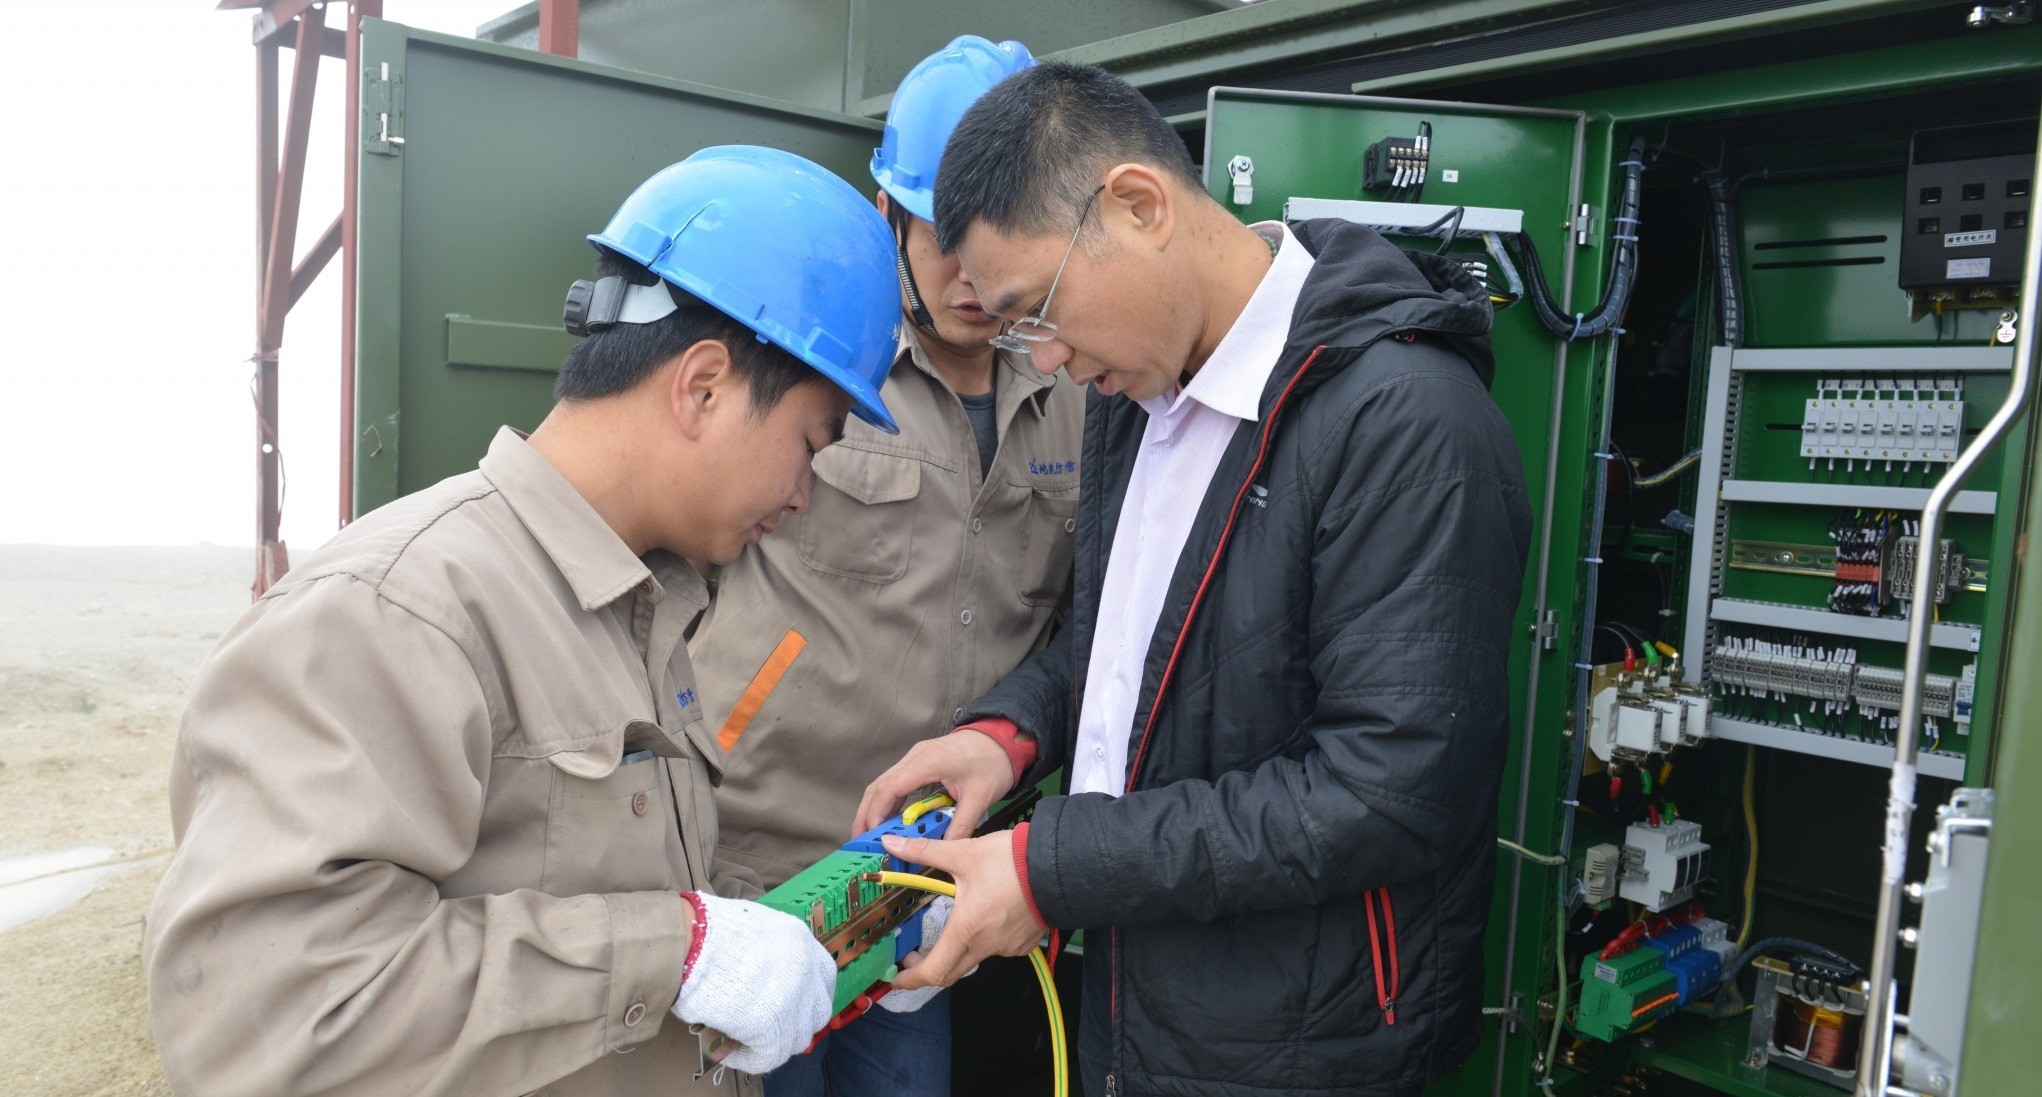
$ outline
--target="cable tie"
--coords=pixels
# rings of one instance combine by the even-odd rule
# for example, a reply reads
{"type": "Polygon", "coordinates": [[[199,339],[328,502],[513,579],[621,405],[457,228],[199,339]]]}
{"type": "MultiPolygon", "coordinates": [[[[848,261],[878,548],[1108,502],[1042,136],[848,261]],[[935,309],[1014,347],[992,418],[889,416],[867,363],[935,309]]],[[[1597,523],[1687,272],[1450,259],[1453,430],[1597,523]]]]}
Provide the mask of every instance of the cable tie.
{"type": "Polygon", "coordinates": [[[1594,670],[1594,665],[1587,663],[1578,662],[1573,664],[1573,668],[1579,670],[1594,670]]]}
{"type": "Polygon", "coordinates": [[[1647,166],[1642,160],[1626,160],[1617,164],[1618,167],[1636,167],[1642,170],[1647,166]]]}
{"type": "Polygon", "coordinates": [[[1574,319],[1574,326],[1568,337],[1569,341],[1580,338],[1582,324],[1584,319],[1584,314],[1578,312],[1574,319]]]}
{"type": "Polygon", "coordinates": [[[1563,806],[1574,807],[1580,806],[1580,802],[1576,799],[1563,799],[1558,802],[1563,806]]]}
{"type": "Polygon", "coordinates": [[[1598,451],[1591,455],[1604,461],[1611,461],[1617,459],[1615,454],[1608,452],[1598,451]]]}
{"type": "Polygon", "coordinates": [[[1612,234],[1610,239],[1614,241],[1622,241],[1635,242],[1639,239],[1637,235],[1633,234],[1628,235],[1620,234],[1612,234]]]}
{"type": "Polygon", "coordinates": [[[1604,563],[1603,557],[1595,556],[1583,558],[1583,562],[1592,565],[1600,565],[1604,563]]]}
{"type": "Polygon", "coordinates": [[[1641,220],[1635,217],[1613,216],[1611,220],[1618,223],[1641,224],[1641,220]]]}

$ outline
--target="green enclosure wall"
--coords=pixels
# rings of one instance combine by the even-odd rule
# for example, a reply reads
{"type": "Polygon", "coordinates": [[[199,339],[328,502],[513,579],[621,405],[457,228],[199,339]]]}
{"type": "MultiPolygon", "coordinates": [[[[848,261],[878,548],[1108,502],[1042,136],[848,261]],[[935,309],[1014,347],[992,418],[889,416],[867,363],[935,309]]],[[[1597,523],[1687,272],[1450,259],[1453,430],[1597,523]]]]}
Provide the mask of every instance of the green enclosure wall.
{"type": "Polygon", "coordinates": [[[651,174],[705,146],[729,143],[767,144],[806,155],[858,185],[881,130],[876,123],[725,91],[412,30],[373,19],[363,26],[365,150],[360,155],[355,510],[358,514],[473,466],[500,423],[530,429],[550,408],[553,375],[574,341],[560,327],[565,290],[596,257],[584,236],[600,230],[625,196],[651,174]],[[378,141],[385,110],[400,145],[378,141]]]}

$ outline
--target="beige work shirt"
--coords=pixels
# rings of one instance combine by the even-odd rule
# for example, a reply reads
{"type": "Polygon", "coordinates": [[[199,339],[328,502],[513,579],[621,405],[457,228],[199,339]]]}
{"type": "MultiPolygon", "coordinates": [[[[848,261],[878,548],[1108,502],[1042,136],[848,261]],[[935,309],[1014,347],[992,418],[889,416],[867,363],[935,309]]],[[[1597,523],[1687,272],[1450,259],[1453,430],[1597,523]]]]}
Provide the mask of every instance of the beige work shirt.
{"type": "MultiPolygon", "coordinates": [[[[210,655],[191,688],[170,779],[177,852],[148,916],[144,950],[153,1025],[173,1088],[181,1094],[687,1094],[719,1092],[695,1074],[698,1042],[668,1012],[680,985],[687,906],[676,892],[706,885],[716,830],[710,790],[721,757],[702,719],[682,635],[707,601],[704,582],[686,562],[660,551],[638,559],[580,496],[525,440],[503,429],[478,469],[397,501],[352,524],[258,600],[210,655]]],[[[728,1075],[721,1093],[752,1083],[728,1075]]]]}
{"type": "Polygon", "coordinates": [[[998,446],[985,476],[967,413],[909,332],[882,393],[901,430],[894,437],[852,420],[842,441],[817,455],[810,507],[722,571],[714,604],[690,643],[711,728],[722,729],[742,699],[792,630],[805,642],[730,749],[717,799],[723,842],[718,857],[775,885],[843,843],[865,785],[918,742],[950,731],[967,705],[1047,642],[1070,585],[1084,391],[1060,375],[1040,375],[1023,357],[1000,353],[994,366],[998,446]]]}

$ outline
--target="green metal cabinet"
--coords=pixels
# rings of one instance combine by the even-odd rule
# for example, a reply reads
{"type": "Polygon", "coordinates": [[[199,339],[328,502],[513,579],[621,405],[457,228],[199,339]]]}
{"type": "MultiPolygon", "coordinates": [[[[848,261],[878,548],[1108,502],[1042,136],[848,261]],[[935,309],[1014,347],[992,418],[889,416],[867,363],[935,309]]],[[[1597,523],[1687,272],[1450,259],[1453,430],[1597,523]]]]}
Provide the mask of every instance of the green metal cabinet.
{"type": "MultiPolygon", "coordinates": [[[[1993,315],[1953,312],[1942,326],[1911,322],[1893,276],[1905,135],[1969,95],[2031,113],[2042,61],[2042,33],[2031,27],[1960,42],[1941,40],[1650,84],[1618,84],[1513,106],[1217,86],[1201,110],[1176,114],[1203,159],[1209,192],[1246,222],[1279,217],[1288,198],[1380,199],[1361,190],[1361,156],[1371,143],[1433,124],[1432,169],[1424,203],[1519,208],[1550,272],[1567,256],[1574,271],[1568,311],[1592,307],[1604,279],[1604,232],[1618,177],[1613,156],[1636,133],[1722,158],[1745,145],[1798,171],[1743,192],[1738,250],[1748,312],[1747,343],[1755,348],[1984,345],[1993,315]],[[1775,115],[1856,109],[1859,129],[1798,133],[1764,128],[1775,115]],[[1854,156],[1886,167],[1848,177],[1822,174],[1824,155],[1854,156]],[[1226,166],[1237,155],[1253,161],[1252,201],[1239,202],[1226,166]],[[1577,238],[1573,216],[1586,208],[1591,232],[1577,238]]],[[[1540,520],[1510,663],[1517,721],[1500,809],[1503,834],[1540,851],[1554,848],[1573,785],[1568,772],[1570,738],[1579,730],[1577,674],[1599,615],[1593,602],[1617,341],[1557,344],[1522,304],[1498,311],[1496,398],[1515,432],[1540,520]]],[[[1760,876],[1759,933],[1823,931],[1862,957],[1883,799],[1884,770],[1760,751],[1766,788],[1835,782],[1816,795],[1839,813],[1818,829],[1803,825],[1789,799],[1763,805],[1761,831],[1776,836],[1760,876]]],[[[2025,425],[1973,482],[2004,500],[2000,519],[1965,517],[1951,531],[1994,560],[1990,594],[1964,602],[1952,619],[1982,624],[1980,715],[1969,746],[1966,781],[1997,786],[2002,808],[2042,796],[2017,743],[2034,721],[2021,667],[2035,657],[2008,628],[2022,561],[2017,521],[2033,464],[2025,425]]],[[[1530,1094],[1551,1016],[1558,871],[1502,856],[1488,949],[1491,1019],[1477,1054],[1433,1091],[1438,1095],[1530,1094]]],[[[1647,1039],[1614,1043],[1556,1078],[1558,1094],[1596,1094],[1624,1070],[1644,1068],[1743,1097],[1836,1092],[1800,1075],[1745,1064],[1743,1022],[1671,1024],[1647,1039]]],[[[2000,845],[1993,865],[2008,898],[1988,902],[1987,944],[2006,950],[1978,982],[1972,1023],[2003,1034],[2011,1018],[2035,1016],[2033,996],[2018,993],[2005,958],[2038,955],[2011,910],[2035,889],[2033,859],[2000,845]]],[[[1669,227],[1647,205],[1646,277],[1695,284],[1696,272],[1665,266],[1669,227]]],[[[1775,378],[1753,414],[1781,430],[1795,430],[1805,394],[1775,378]]],[[[1298,82],[1266,54],[1282,40],[1229,42],[1232,57],[1271,83],[1298,82]]],[[[1444,95],[1479,75],[1442,60],[1438,71],[1417,70],[1393,84],[1444,95]]],[[[1738,581],[1776,602],[1805,598],[1805,579],[1740,575],[1738,581]]],[[[1973,1033],[1968,1070],[2002,1070],[2010,1049],[1973,1033]]],[[[1966,393],[1980,422],[2005,390],[2004,377],[1980,377],[1966,393]]],[[[1718,783],[1733,780],[1743,747],[1707,751],[1718,783]]],[[[1925,821],[1949,786],[1930,784],[1915,825],[1917,873],[1925,821]]],[[[1699,165],[1669,159],[1654,166],[1660,180],[1679,172],[1685,186],[1699,165]]],[[[1821,524],[1777,531],[1781,540],[1823,541],[1821,524]]],[[[1734,825],[1715,834],[1733,852],[1718,875],[1742,861],[1734,825]]],[[[1189,97],[1136,64],[1173,104],[1189,97]]],[[[1711,908],[1729,914],[1737,889],[1726,883],[1711,908]]],[[[1206,62],[1222,82],[1228,65],[1217,53],[1206,62]]],[[[1685,550],[1669,539],[1665,552],[1686,567],[1685,550]]],[[[1409,13],[1384,13],[1387,28],[1409,13]]]]}
{"type": "Polygon", "coordinates": [[[729,143],[769,144],[807,156],[858,184],[881,133],[877,123],[732,92],[424,32],[374,19],[364,23],[357,301],[355,514],[474,467],[499,424],[531,429],[550,408],[553,376],[573,341],[560,326],[565,288],[588,271],[595,255],[584,236],[601,229],[622,199],[651,174],[705,146],[729,143]]]}

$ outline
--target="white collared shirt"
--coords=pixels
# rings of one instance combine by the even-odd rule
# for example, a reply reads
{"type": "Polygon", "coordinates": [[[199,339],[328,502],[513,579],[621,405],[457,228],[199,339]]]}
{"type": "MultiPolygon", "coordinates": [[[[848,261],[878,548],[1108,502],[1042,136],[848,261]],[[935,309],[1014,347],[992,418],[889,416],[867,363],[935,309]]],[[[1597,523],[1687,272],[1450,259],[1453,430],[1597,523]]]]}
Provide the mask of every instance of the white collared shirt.
{"type": "Polygon", "coordinates": [[[1071,791],[1123,794],[1144,664],[1170,583],[1197,513],[1224,452],[1238,427],[1258,421],[1261,395],[1289,337],[1292,312],[1315,260],[1280,221],[1252,225],[1258,234],[1280,245],[1270,267],[1237,319],[1186,387],[1140,403],[1149,417],[1131,474],[1103,581],[1098,622],[1089,659],[1074,756],[1071,760],[1071,791]]]}

